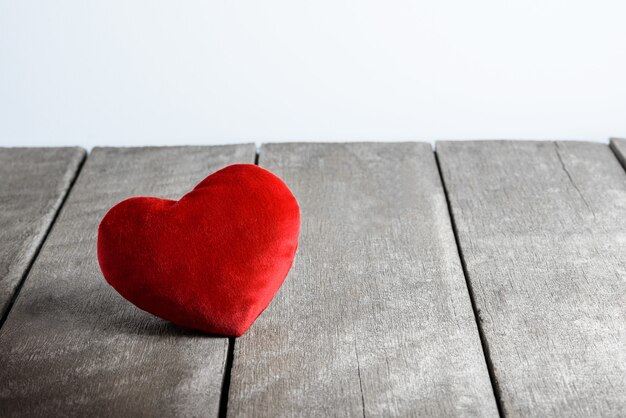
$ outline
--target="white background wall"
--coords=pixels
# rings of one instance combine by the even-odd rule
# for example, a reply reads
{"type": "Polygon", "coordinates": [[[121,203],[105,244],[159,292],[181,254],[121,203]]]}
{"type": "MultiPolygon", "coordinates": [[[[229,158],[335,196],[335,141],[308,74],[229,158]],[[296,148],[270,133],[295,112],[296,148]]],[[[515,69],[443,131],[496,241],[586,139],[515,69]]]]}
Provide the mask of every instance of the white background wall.
{"type": "Polygon", "coordinates": [[[418,140],[492,138],[570,139],[606,141],[609,136],[626,136],[626,3],[622,1],[535,0],[515,1],[491,0],[372,1],[354,0],[279,1],[275,0],[166,0],[100,0],[0,0],[0,145],[116,145],[222,143],[250,141],[321,140],[418,140]]]}

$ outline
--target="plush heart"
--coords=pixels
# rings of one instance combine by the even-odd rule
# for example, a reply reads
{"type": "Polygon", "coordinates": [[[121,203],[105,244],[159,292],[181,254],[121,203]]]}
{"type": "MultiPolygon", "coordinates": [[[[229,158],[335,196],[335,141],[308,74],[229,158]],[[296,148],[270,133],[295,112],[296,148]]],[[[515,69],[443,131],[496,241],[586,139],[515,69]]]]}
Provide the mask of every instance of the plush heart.
{"type": "Polygon", "coordinates": [[[272,173],[255,165],[239,164],[229,166],[209,176],[178,201],[147,197],[132,197],[114,206],[101,221],[98,232],[98,259],[104,277],[122,296],[140,308],[183,327],[197,329],[213,334],[241,336],[269,304],[283,282],[292,264],[297,247],[300,224],[300,215],[297,201],[284,183],[272,173]]]}

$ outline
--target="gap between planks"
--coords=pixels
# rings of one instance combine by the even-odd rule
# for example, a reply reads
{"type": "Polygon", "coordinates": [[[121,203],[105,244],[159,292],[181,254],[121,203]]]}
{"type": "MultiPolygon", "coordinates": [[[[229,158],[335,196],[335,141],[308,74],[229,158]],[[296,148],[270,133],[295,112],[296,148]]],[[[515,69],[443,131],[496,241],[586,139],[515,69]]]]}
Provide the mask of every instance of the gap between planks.
{"type": "Polygon", "coordinates": [[[435,148],[434,153],[439,175],[442,185],[446,201],[456,245],[472,308],[479,336],[493,391],[498,411],[499,417],[504,417],[505,413],[502,401],[500,387],[496,376],[494,372],[494,368],[490,352],[489,345],[482,326],[482,321],[480,317],[480,311],[476,306],[474,290],[468,277],[468,273],[466,264],[462,249],[460,245],[458,232],[447,188],[442,173],[438,154],[435,148]]]}
{"type": "Polygon", "coordinates": [[[1,330],[8,317],[10,312],[16,301],[27,277],[45,242],[57,219],[81,171],[88,154],[84,149],[80,148],[82,151],[81,156],[77,164],[76,168],[71,175],[68,187],[63,193],[60,198],[61,200],[58,206],[55,210],[50,221],[47,226],[46,226],[41,238],[37,244],[34,251],[23,272],[12,294],[0,319],[0,328],[1,330]]]}
{"type": "MultiPolygon", "coordinates": [[[[218,414],[219,418],[226,418],[227,416],[229,394],[232,368],[234,359],[234,350],[236,342],[236,337],[229,337],[228,342],[228,352],[224,372],[222,390],[220,396],[219,414],[218,414]]],[[[261,147],[257,147],[255,152],[254,165],[259,165],[259,160],[261,147]]]]}

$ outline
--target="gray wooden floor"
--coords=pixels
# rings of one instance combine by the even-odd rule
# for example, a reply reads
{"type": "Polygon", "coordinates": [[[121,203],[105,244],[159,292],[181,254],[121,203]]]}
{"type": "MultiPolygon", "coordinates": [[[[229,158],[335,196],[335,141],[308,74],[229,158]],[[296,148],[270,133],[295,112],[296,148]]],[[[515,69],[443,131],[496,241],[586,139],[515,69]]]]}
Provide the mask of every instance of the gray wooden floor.
{"type": "Polygon", "coordinates": [[[507,141],[439,142],[436,149],[421,143],[271,144],[262,146],[257,156],[254,145],[153,148],[96,148],[88,155],[78,148],[0,150],[0,416],[355,416],[626,417],[626,172],[626,140],[613,140],[610,145],[579,142],[507,141]],[[300,245],[293,269],[271,305],[243,337],[236,339],[207,336],[175,327],[130,305],[105,283],[98,268],[95,245],[98,222],[113,204],[134,194],[178,198],[209,173],[230,164],[256,162],[284,179],[300,202],[302,214],[300,245]]]}

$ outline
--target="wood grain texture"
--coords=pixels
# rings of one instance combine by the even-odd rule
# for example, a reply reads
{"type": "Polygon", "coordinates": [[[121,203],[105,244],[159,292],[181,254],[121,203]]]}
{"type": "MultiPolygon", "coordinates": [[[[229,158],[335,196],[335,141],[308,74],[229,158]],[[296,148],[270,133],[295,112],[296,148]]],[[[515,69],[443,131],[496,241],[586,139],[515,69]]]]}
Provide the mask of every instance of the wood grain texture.
{"type": "Polygon", "coordinates": [[[85,156],[85,151],[80,148],[0,148],[0,318],[4,317],[15,293],[43,240],[85,156]]]}
{"type": "Polygon", "coordinates": [[[612,138],[610,141],[610,146],[613,151],[620,162],[626,170],[626,139],[616,138],[612,138]]]}
{"type": "Polygon", "coordinates": [[[465,264],[500,391],[504,413],[508,416],[557,416],[578,417],[601,416],[626,417],[626,175],[607,145],[575,142],[473,141],[437,143],[437,150],[465,264]]]}
{"type": "Polygon", "coordinates": [[[228,407],[231,416],[497,416],[497,410],[463,274],[431,145],[413,143],[391,144],[362,143],[342,144],[264,144],[260,156],[260,165],[269,169],[285,180],[299,200],[302,216],[300,243],[294,266],[274,301],[245,335],[236,340],[228,407]]]}
{"type": "Polygon", "coordinates": [[[254,161],[255,147],[251,144],[242,146],[150,148],[97,148],[91,154],[34,265],[0,335],[0,416],[217,416],[228,344],[227,340],[184,331],[136,308],[116,293],[101,276],[96,257],[97,224],[109,208],[120,200],[135,195],[151,195],[177,199],[211,172],[231,163],[254,161]]]}

